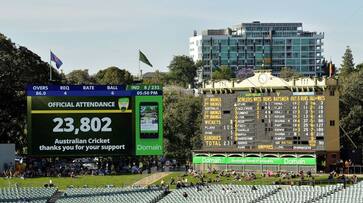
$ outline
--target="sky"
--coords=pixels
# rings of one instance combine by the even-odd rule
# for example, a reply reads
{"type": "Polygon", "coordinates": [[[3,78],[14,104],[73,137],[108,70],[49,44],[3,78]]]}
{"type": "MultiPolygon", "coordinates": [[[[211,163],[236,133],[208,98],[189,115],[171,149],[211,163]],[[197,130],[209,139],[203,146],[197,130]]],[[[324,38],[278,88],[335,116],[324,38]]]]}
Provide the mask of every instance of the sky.
{"type": "Polygon", "coordinates": [[[0,31],[18,45],[25,46],[40,56],[43,61],[49,61],[49,51],[52,50],[63,62],[62,70],[66,73],[76,69],[88,69],[91,74],[110,66],[116,66],[127,70],[134,74],[138,73],[138,49],[142,50],[154,67],[141,64],[143,72],[156,71],[168,71],[167,67],[174,55],[188,55],[188,41],[194,30],[200,31],[205,29],[229,27],[244,22],[260,21],[265,22],[303,22],[303,30],[321,32],[325,33],[323,56],[339,66],[346,47],[351,46],[356,64],[363,62],[363,0],[276,0],[272,1],[268,0],[254,1],[248,0],[181,0],[177,1],[167,0],[60,0],[0,0],[0,31]]]}

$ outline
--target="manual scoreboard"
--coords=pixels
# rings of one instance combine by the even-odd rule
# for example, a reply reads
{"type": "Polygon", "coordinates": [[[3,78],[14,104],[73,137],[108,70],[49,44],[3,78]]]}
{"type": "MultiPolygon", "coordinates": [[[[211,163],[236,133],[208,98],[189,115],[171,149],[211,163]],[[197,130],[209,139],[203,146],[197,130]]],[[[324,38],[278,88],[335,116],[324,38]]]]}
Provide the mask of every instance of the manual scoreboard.
{"type": "Polygon", "coordinates": [[[52,156],[115,155],[161,155],[163,148],[162,144],[163,140],[162,117],[162,87],[159,85],[131,85],[126,87],[117,85],[29,85],[27,88],[27,127],[28,149],[29,154],[34,155],[52,156]]]}
{"type": "Polygon", "coordinates": [[[237,91],[233,93],[221,94],[213,94],[209,93],[205,94],[203,100],[204,104],[203,111],[203,145],[204,149],[215,148],[229,148],[263,150],[325,150],[325,145],[326,123],[325,112],[327,108],[326,99],[322,92],[294,92],[287,90],[280,90],[276,92],[258,93],[251,93],[248,91],[237,91]]]}

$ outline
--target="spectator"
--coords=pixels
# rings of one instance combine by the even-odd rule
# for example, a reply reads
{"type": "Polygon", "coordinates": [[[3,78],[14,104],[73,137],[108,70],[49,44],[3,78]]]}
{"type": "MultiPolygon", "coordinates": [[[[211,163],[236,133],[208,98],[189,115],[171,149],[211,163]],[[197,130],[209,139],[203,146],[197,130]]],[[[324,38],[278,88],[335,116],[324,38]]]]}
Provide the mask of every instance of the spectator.
{"type": "Polygon", "coordinates": [[[177,181],[176,188],[179,189],[180,189],[182,185],[180,181],[177,181]]]}
{"type": "Polygon", "coordinates": [[[358,179],[356,175],[353,175],[352,178],[352,183],[355,184],[358,182],[358,179]]]}
{"type": "Polygon", "coordinates": [[[170,185],[173,185],[175,182],[175,180],[172,176],[170,179],[170,185]]]}
{"type": "Polygon", "coordinates": [[[220,181],[220,176],[216,176],[216,182],[220,182],[221,180],[220,181]]]}
{"type": "Polygon", "coordinates": [[[343,184],[343,188],[346,189],[346,178],[344,174],[342,176],[343,184]]]}
{"type": "Polygon", "coordinates": [[[164,179],[161,179],[160,183],[161,187],[164,187],[165,183],[164,179]]]}
{"type": "Polygon", "coordinates": [[[198,183],[197,187],[196,187],[198,192],[201,191],[202,191],[202,190],[199,184],[198,183]]]}
{"type": "Polygon", "coordinates": [[[165,195],[169,194],[169,186],[167,186],[163,188],[163,194],[165,195]]]}
{"type": "Polygon", "coordinates": [[[315,187],[315,177],[312,176],[313,187],[315,187]]]}

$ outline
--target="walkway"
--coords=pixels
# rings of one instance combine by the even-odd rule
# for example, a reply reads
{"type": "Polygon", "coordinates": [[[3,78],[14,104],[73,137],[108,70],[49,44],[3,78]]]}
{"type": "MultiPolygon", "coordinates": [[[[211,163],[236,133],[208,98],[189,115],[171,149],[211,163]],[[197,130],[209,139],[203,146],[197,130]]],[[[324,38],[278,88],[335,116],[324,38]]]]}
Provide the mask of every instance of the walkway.
{"type": "Polygon", "coordinates": [[[169,175],[170,174],[172,173],[170,172],[156,172],[158,173],[153,173],[153,174],[138,181],[133,184],[135,186],[140,186],[144,187],[150,185],[155,182],[169,175]]]}

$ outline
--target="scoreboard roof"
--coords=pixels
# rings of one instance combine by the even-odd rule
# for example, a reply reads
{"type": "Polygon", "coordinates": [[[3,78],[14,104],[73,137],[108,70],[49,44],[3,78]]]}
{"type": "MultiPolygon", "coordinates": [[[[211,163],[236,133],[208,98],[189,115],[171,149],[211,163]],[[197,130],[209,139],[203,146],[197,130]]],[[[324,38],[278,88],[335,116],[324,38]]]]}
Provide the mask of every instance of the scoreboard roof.
{"type": "Polygon", "coordinates": [[[246,90],[259,89],[263,90],[268,89],[289,89],[292,91],[311,91],[318,88],[324,90],[328,86],[337,86],[337,80],[330,78],[323,77],[321,78],[317,78],[305,77],[288,80],[278,77],[272,75],[270,70],[256,70],[254,76],[241,80],[228,80],[212,81],[208,81],[203,84],[202,91],[204,92],[213,91],[217,91],[226,92],[234,90],[246,90]]]}

